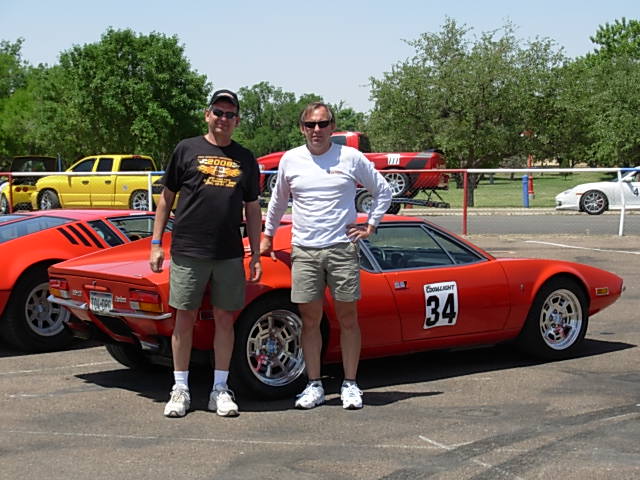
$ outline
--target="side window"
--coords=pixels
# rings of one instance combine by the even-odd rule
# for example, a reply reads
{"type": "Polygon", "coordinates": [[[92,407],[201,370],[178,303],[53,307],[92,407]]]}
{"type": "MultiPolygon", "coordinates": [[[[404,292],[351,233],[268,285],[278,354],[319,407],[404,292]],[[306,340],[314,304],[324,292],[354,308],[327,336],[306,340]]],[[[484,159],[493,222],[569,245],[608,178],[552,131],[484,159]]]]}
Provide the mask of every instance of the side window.
{"type": "MultiPolygon", "coordinates": [[[[109,221],[113,225],[128,238],[132,241],[151,236],[153,232],[153,228],[155,217],[151,215],[135,215],[124,217],[110,218],[109,221]]],[[[173,226],[173,222],[170,218],[164,231],[172,231],[173,226]]]]}
{"type": "Polygon", "coordinates": [[[418,224],[413,225],[387,225],[379,227],[376,233],[363,242],[382,270],[414,269],[447,266],[458,264],[471,263],[483,259],[478,255],[463,245],[437,232],[432,231],[418,224]]]}
{"type": "Polygon", "coordinates": [[[359,141],[360,151],[364,153],[370,153],[371,151],[370,143],[368,138],[366,135],[362,135],[359,137],[359,141]]]}
{"type": "Polygon", "coordinates": [[[151,161],[147,158],[135,157],[127,157],[121,159],[119,171],[123,172],[146,171],[153,171],[153,165],[151,161]]]}
{"type": "Polygon", "coordinates": [[[112,229],[101,220],[96,220],[87,222],[95,231],[107,244],[111,246],[115,246],[123,244],[124,242],[112,229]]]}
{"type": "Polygon", "coordinates": [[[98,165],[96,171],[101,172],[111,172],[113,167],[113,158],[100,158],[98,162],[98,165]]]}
{"type": "Polygon", "coordinates": [[[79,163],[72,168],[73,173],[74,172],[91,172],[93,168],[94,163],[96,159],[94,158],[90,158],[79,163]]]}
{"type": "Polygon", "coordinates": [[[335,135],[330,137],[331,142],[335,144],[342,145],[346,145],[346,136],[342,135],[335,135]]]}

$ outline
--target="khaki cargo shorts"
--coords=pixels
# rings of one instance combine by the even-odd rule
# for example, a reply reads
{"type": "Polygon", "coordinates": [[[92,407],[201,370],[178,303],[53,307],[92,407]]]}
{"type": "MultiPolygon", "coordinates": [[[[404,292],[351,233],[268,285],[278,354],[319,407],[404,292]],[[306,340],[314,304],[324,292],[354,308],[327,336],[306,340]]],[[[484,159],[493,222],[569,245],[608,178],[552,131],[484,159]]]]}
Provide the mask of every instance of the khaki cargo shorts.
{"type": "Polygon", "coordinates": [[[350,302],[357,301],[360,297],[360,277],[359,250],[357,244],[348,242],[321,248],[303,247],[292,244],[292,283],[291,302],[296,303],[308,303],[322,298],[326,287],[328,286],[334,299],[343,302],[350,302]]]}
{"type": "Polygon", "coordinates": [[[221,260],[196,258],[183,256],[172,256],[170,266],[170,288],[169,305],[177,309],[186,310],[193,310],[199,308],[208,282],[211,284],[211,304],[223,310],[232,311],[238,310],[244,307],[246,276],[242,257],[221,260]]]}

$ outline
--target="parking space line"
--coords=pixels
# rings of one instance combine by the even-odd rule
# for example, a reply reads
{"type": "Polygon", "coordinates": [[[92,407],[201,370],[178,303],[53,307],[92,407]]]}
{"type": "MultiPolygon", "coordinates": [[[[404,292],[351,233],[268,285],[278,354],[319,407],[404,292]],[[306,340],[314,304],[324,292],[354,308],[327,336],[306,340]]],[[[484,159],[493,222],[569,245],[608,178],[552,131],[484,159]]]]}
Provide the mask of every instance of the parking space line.
{"type": "Polygon", "coordinates": [[[6,434],[38,435],[42,436],[61,437],[93,438],[100,439],[122,439],[145,440],[159,440],[168,439],[189,442],[217,443],[251,445],[299,446],[310,447],[325,447],[332,446],[340,448],[377,449],[420,450],[433,450],[437,447],[425,445],[381,444],[356,444],[350,443],[338,444],[323,442],[277,441],[220,438],[194,437],[183,437],[152,435],[135,435],[103,433],[66,432],[48,431],[20,430],[11,429],[10,430],[0,430],[6,434]]]}
{"type": "Polygon", "coordinates": [[[82,368],[92,366],[97,366],[102,365],[113,364],[118,363],[113,360],[111,361],[98,362],[84,363],[86,364],[66,365],[57,367],[43,368],[39,369],[21,370],[16,371],[0,372],[0,376],[3,375],[11,375],[33,373],[45,372],[47,371],[69,369],[76,368],[82,368]]]}
{"type": "Polygon", "coordinates": [[[587,247],[576,246],[556,243],[540,241],[528,240],[524,243],[531,243],[540,244],[565,248],[585,250],[606,252],[613,253],[622,253],[627,254],[640,255],[640,251],[616,250],[612,249],[608,249],[587,247]]]}

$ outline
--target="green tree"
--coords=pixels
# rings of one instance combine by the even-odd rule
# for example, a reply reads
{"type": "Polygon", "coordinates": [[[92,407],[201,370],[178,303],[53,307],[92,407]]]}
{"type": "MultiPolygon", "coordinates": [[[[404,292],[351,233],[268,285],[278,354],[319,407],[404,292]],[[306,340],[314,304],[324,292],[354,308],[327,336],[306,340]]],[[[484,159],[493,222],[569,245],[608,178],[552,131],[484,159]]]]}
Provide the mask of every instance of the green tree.
{"type": "Polygon", "coordinates": [[[154,33],[147,35],[137,34],[130,30],[116,30],[109,28],[98,43],[75,46],[60,55],[60,74],[55,75],[56,89],[59,93],[54,122],[57,140],[66,145],[66,154],[72,157],[103,152],[151,153],[162,164],[166,162],[176,143],[182,138],[202,133],[204,128],[203,115],[209,88],[205,77],[192,70],[177,37],[154,33]],[[77,140],[72,144],[67,142],[72,138],[77,140]]]}
{"type": "Polygon", "coordinates": [[[241,105],[241,122],[236,132],[235,139],[254,152],[257,157],[270,153],[289,149],[300,144],[304,141],[298,126],[298,117],[305,105],[313,101],[322,100],[319,96],[312,94],[306,94],[296,99],[295,94],[291,92],[287,92],[266,82],[261,82],[251,87],[242,87],[238,92],[241,105]]]}
{"type": "Polygon", "coordinates": [[[594,35],[589,39],[597,46],[592,54],[587,55],[587,57],[599,61],[605,58],[620,57],[628,57],[640,59],[640,21],[632,19],[628,21],[624,17],[611,24],[607,23],[600,26],[594,35]]]}
{"type": "Polygon", "coordinates": [[[409,149],[418,150],[433,147],[444,149],[450,167],[473,168],[497,167],[503,159],[540,153],[549,145],[545,125],[550,114],[546,113],[553,99],[553,91],[549,89],[548,81],[565,60],[561,52],[547,39],[530,42],[523,48],[521,41],[515,37],[513,25],[507,24],[500,30],[482,33],[475,41],[468,40],[469,28],[457,25],[453,19],[447,19],[440,33],[423,33],[418,39],[407,42],[416,50],[413,57],[397,64],[380,79],[371,78],[372,98],[375,103],[368,126],[375,148],[389,150],[409,149]],[[522,132],[534,132],[525,141],[521,136],[522,132]]]}

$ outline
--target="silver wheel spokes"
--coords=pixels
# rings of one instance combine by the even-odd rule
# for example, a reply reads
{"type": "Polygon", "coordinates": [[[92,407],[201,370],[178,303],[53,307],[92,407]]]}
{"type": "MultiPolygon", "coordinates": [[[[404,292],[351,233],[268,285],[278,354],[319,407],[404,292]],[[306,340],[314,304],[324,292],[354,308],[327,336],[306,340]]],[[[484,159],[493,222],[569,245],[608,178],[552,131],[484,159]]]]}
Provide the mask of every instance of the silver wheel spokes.
{"type": "Polygon", "coordinates": [[[25,304],[25,317],[28,325],[37,335],[47,337],[59,334],[64,329],[64,324],[70,316],[69,312],[59,305],[53,304],[47,301],[48,291],[48,283],[41,283],[34,288],[30,293],[25,304]]]}
{"type": "Polygon", "coordinates": [[[134,210],[148,210],[148,204],[147,197],[146,193],[139,192],[133,195],[132,206],[134,210]]]}
{"type": "Polygon", "coordinates": [[[272,386],[283,386],[289,384],[301,375],[305,367],[300,340],[300,334],[302,327],[301,319],[291,311],[285,310],[274,310],[263,315],[255,322],[249,334],[246,349],[247,360],[253,373],[262,383],[272,386]]]}
{"type": "Polygon", "coordinates": [[[407,184],[407,180],[404,174],[396,173],[387,173],[384,178],[388,183],[392,191],[392,196],[397,196],[401,194],[406,188],[407,184]]]}
{"type": "Polygon", "coordinates": [[[49,194],[45,192],[42,196],[41,199],[40,203],[40,207],[42,210],[46,210],[51,209],[51,202],[49,196],[49,194]]]}
{"type": "Polygon", "coordinates": [[[551,348],[557,350],[563,350],[570,347],[578,339],[582,325],[583,314],[581,305],[578,299],[572,291],[562,289],[551,293],[546,299],[541,311],[540,318],[540,332],[545,343],[551,348]]]}
{"type": "Polygon", "coordinates": [[[590,193],[585,197],[584,206],[585,210],[591,212],[595,212],[599,211],[603,208],[604,204],[604,199],[602,195],[598,193],[590,193]]]}

